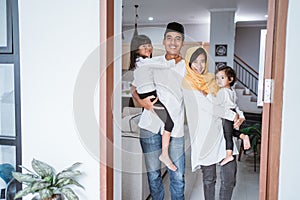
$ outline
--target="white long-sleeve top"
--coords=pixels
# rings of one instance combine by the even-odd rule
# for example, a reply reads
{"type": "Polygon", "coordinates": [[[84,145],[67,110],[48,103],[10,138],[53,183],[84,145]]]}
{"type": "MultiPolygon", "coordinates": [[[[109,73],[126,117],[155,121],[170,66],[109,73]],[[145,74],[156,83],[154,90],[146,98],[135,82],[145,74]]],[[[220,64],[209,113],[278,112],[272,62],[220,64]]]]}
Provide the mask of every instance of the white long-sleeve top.
{"type": "Polygon", "coordinates": [[[155,90],[156,90],[156,84],[154,81],[154,70],[164,70],[175,66],[175,60],[171,60],[168,62],[162,62],[159,60],[153,60],[148,58],[142,59],[144,58],[138,58],[136,63],[136,67],[134,71],[133,70],[133,75],[134,79],[133,80],[132,85],[136,87],[136,89],[139,94],[151,92],[155,90]]]}
{"type": "MultiPolygon", "coordinates": [[[[140,68],[144,65],[149,65],[152,63],[159,63],[160,67],[161,68],[153,69],[153,77],[158,97],[160,101],[164,104],[168,111],[174,123],[174,126],[170,136],[175,137],[184,137],[184,114],[183,95],[181,86],[183,78],[185,74],[185,61],[183,60],[176,64],[174,60],[167,61],[164,56],[160,56],[149,59],[145,59],[143,63],[142,62],[140,68]]],[[[150,131],[154,133],[157,133],[163,128],[164,124],[157,115],[154,114],[150,111],[144,109],[139,122],[139,127],[150,131]]]]}
{"type": "Polygon", "coordinates": [[[237,96],[235,90],[231,88],[221,88],[218,92],[215,99],[214,98],[214,103],[217,105],[222,106],[226,109],[235,109],[239,116],[239,118],[245,118],[243,113],[239,108],[237,104],[237,96]]]}
{"type": "MultiPolygon", "coordinates": [[[[233,121],[235,116],[235,112],[220,106],[217,106],[212,103],[213,98],[210,94],[206,96],[202,93],[197,90],[183,89],[184,101],[190,137],[191,147],[191,157],[192,171],[197,170],[202,165],[206,166],[218,163],[219,162],[226,157],[226,153],[225,140],[223,134],[223,130],[221,117],[233,121]]],[[[233,154],[238,154],[238,151],[234,142],[233,154]]]]}

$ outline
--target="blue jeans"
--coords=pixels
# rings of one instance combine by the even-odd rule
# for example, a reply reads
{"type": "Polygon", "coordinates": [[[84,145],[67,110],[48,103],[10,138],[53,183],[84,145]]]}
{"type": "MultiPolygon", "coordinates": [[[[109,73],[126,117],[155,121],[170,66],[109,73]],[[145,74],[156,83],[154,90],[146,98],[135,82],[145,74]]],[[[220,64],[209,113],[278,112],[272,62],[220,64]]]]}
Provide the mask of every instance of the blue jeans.
{"type": "MultiPolygon", "coordinates": [[[[164,189],[162,181],[161,172],[161,163],[159,157],[161,153],[162,147],[162,141],[161,134],[157,133],[153,133],[149,131],[144,129],[140,129],[140,141],[142,149],[144,154],[147,172],[148,180],[151,196],[153,200],[164,200],[164,189]]],[[[172,136],[170,140],[169,153],[170,157],[173,162],[177,168],[175,172],[168,169],[168,171],[170,178],[170,191],[172,200],[184,200],[184,190],[185,182],[184,178],[185,170],[185,164],[184,141],[184,137],[176,138],[172,136]]]]}
{"type": "MultiPolygon", "coordinates": [[[[236,159],[234,159],[234,160],[221,167],[220,175],[221,181],[221,185],[220,189],[219,198],[221,200],[231,200],[234,187],[235,187],[236,182],[236,178],[237,166],[236,159]]],[[[203,183],[205,200],[215,200],[215,187],[217,175],[216,174],[216,164],[208,166],[201,166],[202,171],[203,175],[203,183]]]]}

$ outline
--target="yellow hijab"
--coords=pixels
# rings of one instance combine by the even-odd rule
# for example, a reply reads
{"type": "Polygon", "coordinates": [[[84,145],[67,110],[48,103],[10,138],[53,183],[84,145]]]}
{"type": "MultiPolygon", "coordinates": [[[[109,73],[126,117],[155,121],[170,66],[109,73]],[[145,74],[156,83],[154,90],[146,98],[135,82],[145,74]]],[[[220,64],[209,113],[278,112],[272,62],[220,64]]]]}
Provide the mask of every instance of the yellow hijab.
{"type": "MultiPolygon", "coordinates": [[[[183,84],[183,88],[188,89],[198,90],[205,94],[205,95],[210,93],[214,95],[218,92],[219,88],[216,83],[215,79],[215,75],[211,73],[208,73],[208,62],[206,59],[206,64],[204,72],[201,74],[199,74],[195,72],[190,68],[189,64],[191,57],[195,51],[199,48],[203,48],[196,46],[198,47],[193,47],[188,49],[186,53],[185,61],[186,63],[186,74],[184,78],[183,84]]],[[[205,48],[204,51],[206,52],[205,48]]]]}

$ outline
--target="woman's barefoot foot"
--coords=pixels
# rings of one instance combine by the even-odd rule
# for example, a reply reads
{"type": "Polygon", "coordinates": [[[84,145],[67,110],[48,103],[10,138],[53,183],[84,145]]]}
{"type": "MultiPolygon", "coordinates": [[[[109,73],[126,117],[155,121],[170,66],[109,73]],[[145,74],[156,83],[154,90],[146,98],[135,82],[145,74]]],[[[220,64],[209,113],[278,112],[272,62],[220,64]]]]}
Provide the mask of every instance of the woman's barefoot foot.
{"type": "Polygon", "coordinates": [[[233,156],[229,156],[225,158],[224,158],[220,164],[222,166],[235,159],[234,158],[233,156]]]}
{"type": "Polygon", "coordinates": [[[177,170],[177,168],[173,163],[169,157],[168,155],[164,155],[162,154],[159,156],[159,160],[165,164],[170,170],[175,171],[177,170]]]}
{"type": "Polygon", "coordinates": [[[245,135],[243,139],[243,144],[244,150],[248,150],[251,146],[249,136],[247,135],[245,135]]]}

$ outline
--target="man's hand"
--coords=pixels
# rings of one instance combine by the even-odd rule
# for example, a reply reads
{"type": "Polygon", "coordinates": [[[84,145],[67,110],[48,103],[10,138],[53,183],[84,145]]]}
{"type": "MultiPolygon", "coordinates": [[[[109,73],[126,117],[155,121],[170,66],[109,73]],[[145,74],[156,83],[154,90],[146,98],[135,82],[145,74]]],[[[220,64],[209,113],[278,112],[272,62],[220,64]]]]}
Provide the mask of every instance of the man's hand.
{"type": "Polygon", "coordinates": [[[153,96],[150,96],[146,98],[140,100],[141,102],[140,101],[141,106],[148,110],[153,110],[153,105],[157,102],[158,98],[152,95],[153,96]]]}
{"type": "Polygon", "coordinates": [[[131,88],[131,92],[133,97],[140,105],[141,106],[148,110],[153,110],[153,105],[157,102],[158,98],[154,96],[153,95],[143,99],[140,99],[138,95],[135,87],[133,85],[131,88]]]}

